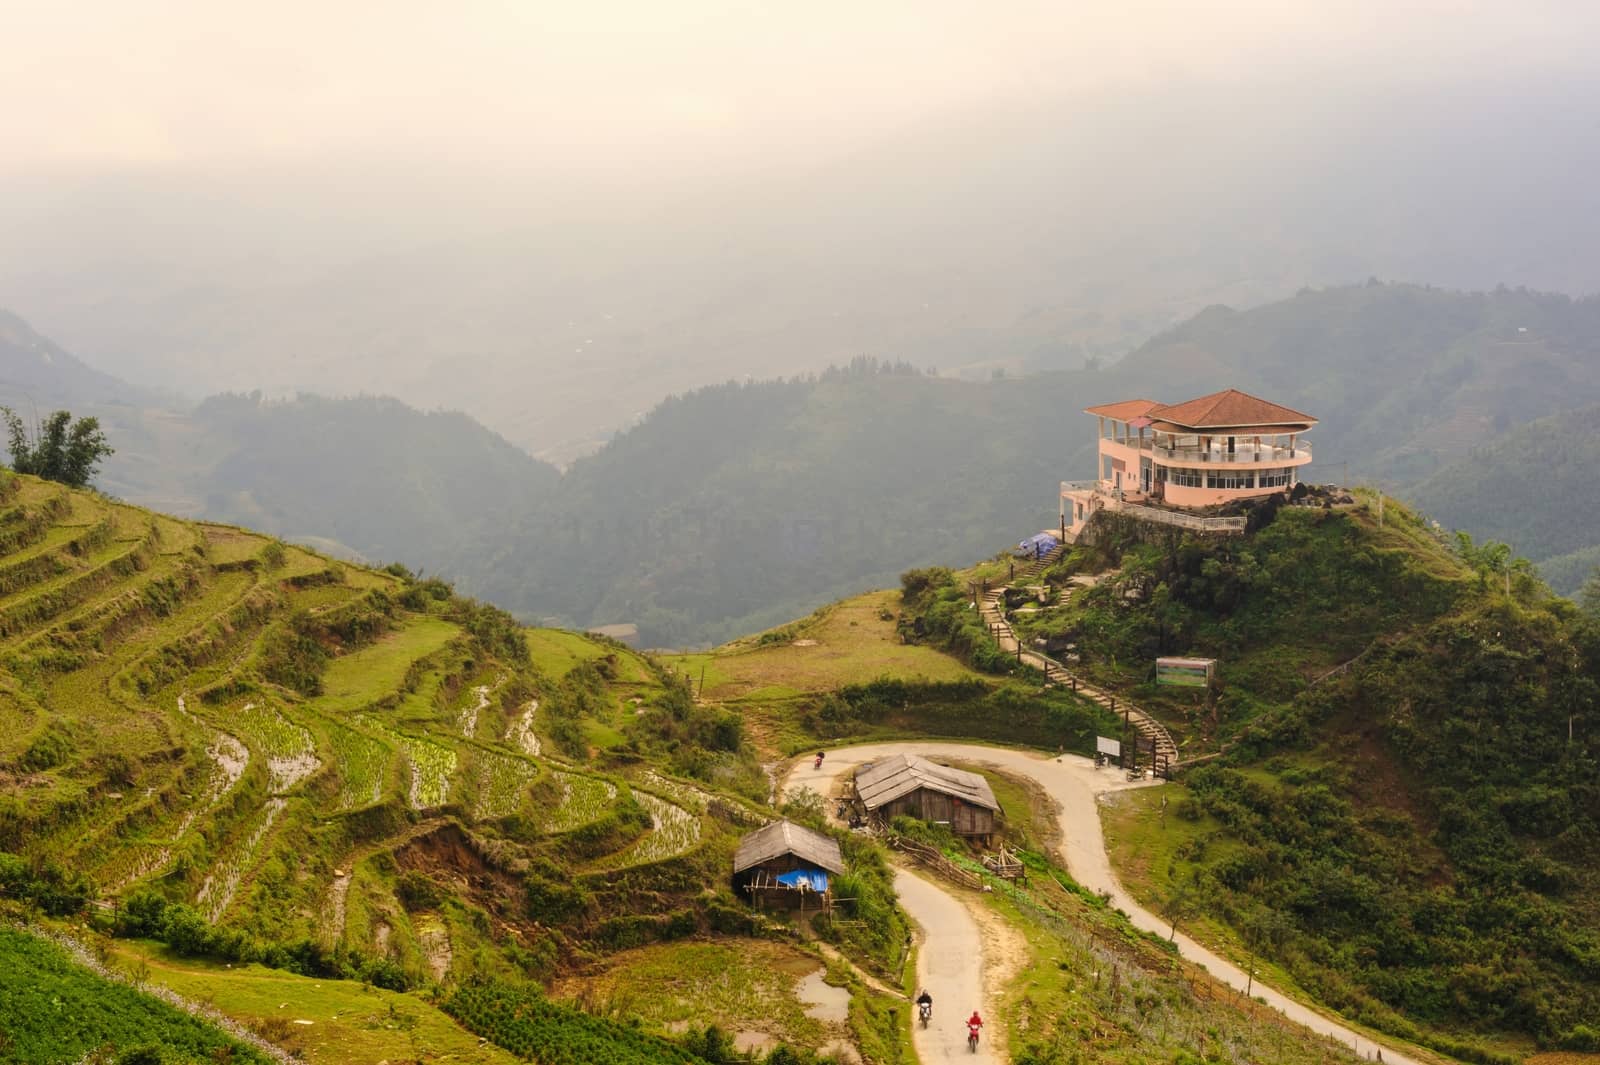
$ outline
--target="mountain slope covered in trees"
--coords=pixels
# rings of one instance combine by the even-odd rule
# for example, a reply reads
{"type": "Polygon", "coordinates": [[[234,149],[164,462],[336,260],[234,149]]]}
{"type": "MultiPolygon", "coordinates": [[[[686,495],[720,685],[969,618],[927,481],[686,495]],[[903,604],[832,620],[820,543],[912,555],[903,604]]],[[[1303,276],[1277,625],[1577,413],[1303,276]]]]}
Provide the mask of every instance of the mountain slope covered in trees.
{"type": "MultiPolygon", "coordinates": [[[[809,380],[707,389],[671,401],[594,456],[573,465],[554,494],[501,542],[529,547],[500,556],[516,562],[518,577],[489,550],[489,570],[468,577],[472,587],[528,612],[545,611],[591,623],[637,621],[650,642],[670,643],[733,635],[913,564],[958,562],[1054,524],[1057,481],[1092,476],[1094,426],[1081,407],[1136,395],[1175,400],[1233,384],[1316,414],[1314,480],[1380,483],[1401,494],[1481,445],[1542,414],[1600,401],[1600,302],[1516,291],[1468,294],[1377,283],[1316,292],[1242,313],[1214,307],[1100,372],[1075,371],[973,384],[864,364],[809,380]]],[[[1538,559],[1543,547],[1506,532],[1498,505],[1469,503],[1462,487],[1428,500],[1453,522],[1480,535],[1498,535],[1538,559]]],[[[1560,493],[1527,500],[1540,521],[1560,522],[1560,493]]]]}
{"type": "Polygon", "coordinates": [[[782,621],[850,590],[886,583],[904,567],[959,563],[1055,523],[1057,482],[1092,476],[1094,427],[1083,406],[1135,396],[1174,400],[1234,385],[1318,415],[1312,479],[1381,484],[1475,535],[1507,540],[1570,592],[1599,558],[1586,521],[1570,519],[1582,468],[1600,436],[1578,415],[1512,436],[1534,419],[1600,405],[1600,301],[1506,289],[1474,294],[1376,282],[1312,292],[1244,312],[1212,307],[1106,368],[971,382],[863,361],[812,377],[711,387],[671,399],[560,476],[461,415],[419,413],[394,401],[219,397],[188,413],[128,403],[94,407],[117,450],[101,481],[113,493],[181,512],[257,524],[273,532],[441,572],[523,616],[583,625],[635,622],[649,645],[703,643],[782,621]],[[1567,457],[1534,472],[1529,456],[1553,448],[1567,457]]]}
{"type": "Polygon", "coordinates": [[[1582,1051],[1600,1048],[1600,916],[1596,858],[1600,848],[1600,618],[1553,596],[1528,573],[1493,573],[1480,552],[1454,550],[1434,528],[1391,499],[1380,524],[1375,498],[1365,493],[1358,507],[1264,509],[1260,529],[1245,537],[1207,541],[1102,518],[1094,547],[1078,549],[1054,576],[1111,569],[1106,579],[1059,610],[1021,619],[1028,636],[1073,640],[1089,675],[1167,721],[1187,758],[1222,752],[1182,774],[1175,793],[1135,792],[1108,819],[1123,875],[1148,902],[1182,914],[1346,1016],[1472,1061],[1518,1060],[1531,1043],[1582,1051]],[[1154,685],[1152,657],[1160,652],[1216,658],[1219,680],[1211,692],[1154,685]],[[1485,1054],[1472,1034],[1501,1049],[1485,1054]]]}

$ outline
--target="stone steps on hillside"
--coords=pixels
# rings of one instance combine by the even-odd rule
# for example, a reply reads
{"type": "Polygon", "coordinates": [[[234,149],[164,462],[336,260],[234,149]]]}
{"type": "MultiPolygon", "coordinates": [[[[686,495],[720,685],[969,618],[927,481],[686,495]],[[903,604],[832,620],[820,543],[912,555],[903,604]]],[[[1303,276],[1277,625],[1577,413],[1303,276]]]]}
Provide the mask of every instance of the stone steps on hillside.
{"type": "MultiPolygon", "coordinates": [[[[1042,671],[1048,683],[1071,686],[1076,693],[1113,712],[1124,714],[1127,722],[1141,738],[1151,743],[1158,758],[1170,766],[1177,760],[1177,747],[1166,727],[1135,705],[1087,682],[1060,663],[1036,652],[1022,648],[1019,639],[1004,615],[1003,598],[1010,584],[985,591],[980,598],[979,610],[1003,652],[1017,656],[1020,661],[1042,671]]],[[[1041,571],[1066,552],[1063,544],[1035,564],[1034,572],[1041,571]]],[[[1019,578],[1033,575],[1026,570],[1018,574],[1019,578]]]]}

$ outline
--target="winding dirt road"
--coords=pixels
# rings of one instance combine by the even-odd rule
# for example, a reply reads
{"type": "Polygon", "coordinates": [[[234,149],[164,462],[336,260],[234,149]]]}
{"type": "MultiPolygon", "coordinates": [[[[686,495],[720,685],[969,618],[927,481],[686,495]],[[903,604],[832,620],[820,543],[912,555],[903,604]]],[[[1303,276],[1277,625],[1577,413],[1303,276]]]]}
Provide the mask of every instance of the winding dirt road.
{"type": "MultiPolygon", "coordinates": [[[[1057,803],[1062,859],[1073,878],[1088,889],[1110,895],[1112,905],[1126,912],[1135,926],[1167,937],[1171,926],[1135,902],[1116,879],[1106,850],[1098,810],[1099,796],[1111,792],[1159,785],[1153,782],[1129,782],[1115,769],[1096,770],[1091,760],[1073,755],[1057,757],[1016,749],[944,742],[874,743],[828,751],[823,770],[814,770],[808,757],[793,763],[781,781],[784,795],[806,786],[830,798],[838,780],[866,763],[901,753],[989,766],[1034,780],[1057,803]]],[[[1372,1057],[1379,1044],[1265,985],[1256,979],[1250,993],[1306,1028],[1344,1044],[1363,1057],[1372,1057]]],[[[973,923],[962,902],[931,882],[921,881],[943,897],[943,904],[930,903],[922,891],[902,892],[902,906],[926,932],[925,952],[947,935],[945,922],[953,920],[944,904],[962,910],[968,925],[973,923]]],[[[1204,967],[1215,979],[1242,992],[1248,984],[1244,971],[1179,932],[1174,939],[1183,957],[1204,967]]],[[[1392,1065],[1425,1065],[1387,1043],[1382,1045],[1383,1060],[1392,1065]]],[[[920,1039],[916,1049],[924,1062],[941,1061],[937,1047],[925,1049],[920,1039]]],[[[964,949],[965,925],[956,925],[951,937],[955,950],[964,949]]],[[[933,990],[937,1017],[943,1004],[938,990],[933,990]]],[[[964,1042],[955,1047],[965,1056],[964,1042]]],[[[981,974],[981,962],[971,970],[981,974]]]]}
{"type": "Polygon", "coordinates": [[[917,963],[917,985],[928,990],[934,1001],[933,1015],[926,1030],[913,1018],[913,1038],[919,1060],[926,1065],[936,1062],[959,1061],[994,1065],[1000,1060],[992,1055],[989,1039],[981,1037],[978,1055],[968,1053],[965,1021],[973,1008],[979,1008],[987,1023],[993,1004],[983,1000],[984,957],[981,930],[965,903],[921,875],[901,869],[896,871],[895,885],[901,904],[921,930],[917,963]]]}

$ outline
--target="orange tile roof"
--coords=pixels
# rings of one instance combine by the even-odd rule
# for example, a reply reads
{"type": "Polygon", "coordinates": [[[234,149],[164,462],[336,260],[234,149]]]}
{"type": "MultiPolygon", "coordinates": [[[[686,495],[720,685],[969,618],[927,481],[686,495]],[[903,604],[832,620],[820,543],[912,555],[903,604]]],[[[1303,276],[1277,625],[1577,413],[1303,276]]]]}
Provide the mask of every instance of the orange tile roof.
{"type": "Polygon", "coordinates": [[[1314,417],[1233,389],[1222,391],[1174,405],[1162,406],[1141,413],[1191,429],[1262,427],[1281,427],[1294,426],[1303,430],[1317,423],[1314,417]]]}
{"type": "MultiPolygon", "coordinates": [[[[1310,428],[1306,422],[1295,425],[1250,425],[1246,426],[1212,427],[1213,429],[1232,428],[1247,430],[1243,435],[1263,436],[1272,435],[1285,435],[1303,432],[1310,428]]],[[[1197,433],[1195,427],[1156,419],[1147,427],[1157,432],[1181,435],[1197,433]]]]}
{"type": "Polygon", "coordinates": [[[1142,416],[1163,405],[1155,401],[1144,399],[1135,399],[1085,408],[1085,413],[1109,418],[1118,421],[1127,421],[1142,416]]]}

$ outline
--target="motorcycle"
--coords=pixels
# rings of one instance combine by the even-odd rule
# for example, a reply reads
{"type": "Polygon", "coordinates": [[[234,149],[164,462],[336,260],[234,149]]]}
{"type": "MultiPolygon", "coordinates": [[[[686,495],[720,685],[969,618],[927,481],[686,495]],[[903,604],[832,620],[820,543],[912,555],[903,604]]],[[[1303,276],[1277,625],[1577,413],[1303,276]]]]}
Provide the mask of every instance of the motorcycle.
{"type": "Polygon", "coordinates": [[[967,1041],[970,1052],[975,1054],[979,1043],[979,1025],[969,1024],[967,1041]]]}
{"type": "Polygon", "coordinates": [[[822,753],[817,753],[814,763],[814,770],[821,770],[825,756],[822,753]]]}
{"type": "Polygon", "coordinates": [[[922,1026],[925,1030],[930,1022],[932,1006],[930,1002],[918,1002],[919,1018],[922,1026]]]}

